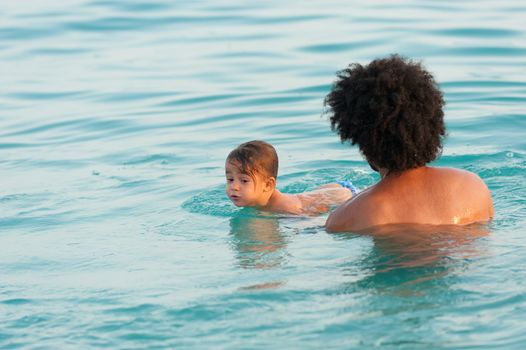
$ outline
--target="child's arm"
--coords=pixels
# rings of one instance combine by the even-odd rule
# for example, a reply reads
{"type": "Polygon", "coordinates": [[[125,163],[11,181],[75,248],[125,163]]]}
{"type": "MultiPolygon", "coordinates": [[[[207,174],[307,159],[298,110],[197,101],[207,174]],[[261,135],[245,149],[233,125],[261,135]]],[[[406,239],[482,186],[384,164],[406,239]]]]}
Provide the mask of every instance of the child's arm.
{"type": "Polygon", "coordinates": [[[322,186],[310,192],[306,192],[298,195],[302,204],[302,206],[306,214],[317,214],[327,212],[330,208],[332,206],[338,205],[352,198],[354,193],[348,188],[336,183],[330,183],[322,186]]]}

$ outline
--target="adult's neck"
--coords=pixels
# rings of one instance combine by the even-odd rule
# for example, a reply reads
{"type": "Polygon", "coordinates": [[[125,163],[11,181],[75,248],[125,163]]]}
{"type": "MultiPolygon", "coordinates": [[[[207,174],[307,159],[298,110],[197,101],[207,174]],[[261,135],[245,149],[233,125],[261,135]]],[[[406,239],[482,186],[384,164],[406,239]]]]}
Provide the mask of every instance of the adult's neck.
{"type": "Polygon", "coordinates": [[[424,165],[419,167],[409,169],[399,172],[395,172],[382,168],[379,171],[381,179],[382,180],[387,180],[409,175],[423,171],[427,169],[428,167],[424,165]]]}

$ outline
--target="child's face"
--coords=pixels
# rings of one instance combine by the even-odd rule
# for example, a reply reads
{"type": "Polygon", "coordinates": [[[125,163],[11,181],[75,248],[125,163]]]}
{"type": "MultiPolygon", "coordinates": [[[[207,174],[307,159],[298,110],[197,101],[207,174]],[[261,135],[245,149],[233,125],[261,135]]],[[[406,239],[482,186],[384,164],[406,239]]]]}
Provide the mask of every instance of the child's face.
{"type": "Polygon", "coordinates": [[[240,172],[239,168],[234,164],[227,162],[225,166],[226,176],[226,193],[230,200],[238,207],[251,207],[264,206],[268,198],[267,194],[268,194],[269,187],[263,176],[256,174],[254,178],[247,174],[240,172]]]}

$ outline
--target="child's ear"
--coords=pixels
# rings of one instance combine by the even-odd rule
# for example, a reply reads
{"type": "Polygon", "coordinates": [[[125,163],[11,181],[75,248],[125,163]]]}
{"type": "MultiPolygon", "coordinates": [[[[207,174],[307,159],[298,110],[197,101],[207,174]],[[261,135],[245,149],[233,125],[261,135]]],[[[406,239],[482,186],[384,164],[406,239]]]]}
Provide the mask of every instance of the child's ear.
{"type": "Polygon", "coordinates": [[[268,177],[265,183],[265,191],[269,191],[274,190],[276,185],[276,181],[275,177],[268,177]]]}

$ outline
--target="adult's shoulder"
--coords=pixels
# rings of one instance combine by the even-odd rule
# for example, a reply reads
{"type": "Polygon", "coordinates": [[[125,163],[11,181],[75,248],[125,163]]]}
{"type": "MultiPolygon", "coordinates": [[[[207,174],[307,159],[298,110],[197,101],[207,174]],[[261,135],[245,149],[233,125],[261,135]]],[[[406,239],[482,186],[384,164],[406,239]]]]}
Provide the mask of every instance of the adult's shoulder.
{"type": "Polygon", "coordinates": [[[451,195],[459,205],[469,208],[473,215],[482,220],[493,217],[493,204],[490,191],[488,187],[478,174],[464,169],[448,168],[437,168],[442,173],[440,178],[451,191],[451,195]]]}
{"type": "Polygon", "coordinates": [[[374,206],[375,201],[373,191],[374,185],[358,194],[357,196],[347,201],[330,213],[325,225],[328,232],[356,231],[371,226],[371,217],[378,214],[380,210],[380,206],[374,206]]]}
{"type": "Polygon", "coordinates": [[[437,180],[440,179],[443,181],[446,181],[453,185],[456,184],[460,186],[468,186],[467,190],[472,187],[479,187],[488,188],[484,182],[479,175],[473,172],[464,169],[452,168],[431,168],[434,169],[434,175],[437,180]]]}

